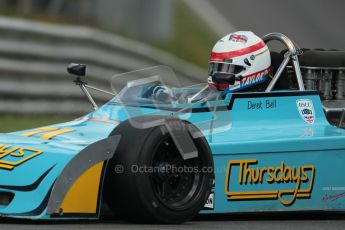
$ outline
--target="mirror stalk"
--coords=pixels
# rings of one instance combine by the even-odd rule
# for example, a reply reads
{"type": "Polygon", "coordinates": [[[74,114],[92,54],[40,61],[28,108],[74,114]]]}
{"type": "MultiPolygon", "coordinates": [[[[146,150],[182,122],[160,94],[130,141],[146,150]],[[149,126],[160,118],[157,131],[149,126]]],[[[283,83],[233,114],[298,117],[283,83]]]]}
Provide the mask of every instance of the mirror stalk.
{"type": "Polygon", "coordinates": [[[84,94],[88,99],[92,105],[95,111],[96,110],[98,109],[98,107],[94,100],[86,88],[86,85],[82,84],[81,86],[80,84],[80,87],[84,94]]]}
{"type": "Polygon", "coordinates": [[[74,81],[75,84],[79,86],[84,94],[88,99],[92,105],[95,111],[96,110],[99,108],[91,95],[87,89],[87,88],[107,94],[113,96],[115,96],[115,94],[92,86],[89,86],[87,82],[82,80],[82,77],[85,77],[86,73],[86,67],[84,64],[80,64],[72,63],[67,67],[67,71],[71,74],[77,76],[75,80],[74,81]]]}

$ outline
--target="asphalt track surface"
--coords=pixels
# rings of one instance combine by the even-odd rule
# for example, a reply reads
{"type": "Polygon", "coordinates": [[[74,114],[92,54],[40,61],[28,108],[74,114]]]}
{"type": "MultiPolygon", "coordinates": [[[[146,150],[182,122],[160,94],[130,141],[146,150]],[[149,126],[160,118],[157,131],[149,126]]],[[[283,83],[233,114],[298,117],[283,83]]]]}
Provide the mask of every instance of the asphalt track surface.
{"type": "Polygon", "coordinates": [[[254,229],[261,230],[285,230],[292,229],[296,230],[337,229],[345,229],[345,213],[335,213],[331,214],[323,213],[307,213],[309,214],[300,213],[296,214],[275,214],[237,215],[204,216],[200,217],[181,225],[138,225],[130,224],[117,220],[83,221],[52,222],[13,220],[9,219],[1,220],[0,229],[27,230],[34,230],[38,229],[51,230],[82,229],[88,230],[89,229],[127,229],[151,229],[155,230],[164,229],[196,229],[200,230],[205,229],[219,230],[217,229],[237,230],[254,229]]]}

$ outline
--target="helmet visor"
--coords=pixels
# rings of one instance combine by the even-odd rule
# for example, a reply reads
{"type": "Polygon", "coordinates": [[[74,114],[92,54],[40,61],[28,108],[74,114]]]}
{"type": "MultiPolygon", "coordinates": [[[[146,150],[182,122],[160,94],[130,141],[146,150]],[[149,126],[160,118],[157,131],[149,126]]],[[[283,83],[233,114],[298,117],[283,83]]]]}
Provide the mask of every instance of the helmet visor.
{"type": "Polygon", "coordinates": [[[242,66],[232,64],[223,62],[210,62],[209,65],[209,71],[208,69],[209,76],[213,76],[213,74],[218,73],[224,73],[237,75],[238,74],[244,70],[246,69],[242,66]]]}

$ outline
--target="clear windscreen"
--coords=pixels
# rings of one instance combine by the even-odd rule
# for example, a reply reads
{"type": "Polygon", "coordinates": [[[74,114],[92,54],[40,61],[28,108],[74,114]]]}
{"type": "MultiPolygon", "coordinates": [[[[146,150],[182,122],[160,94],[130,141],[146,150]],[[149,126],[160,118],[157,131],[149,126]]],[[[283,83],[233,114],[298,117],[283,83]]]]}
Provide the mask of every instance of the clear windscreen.
{"type": "MultiPolygon", "coordinates": [[[[212,127],[213,132],[217,132],[217,129],[221,130],[231,127],[231,119],[229,113],[224,111],[224,99],[221,95],[221,92],[212,88],[206,83],[182,87],[175,74],[172,69],[166,66],[156,66],[113,76],[111,83],[111,87],[116,96],[111,102],[123,106],[127,116],[134,127],[145,127],[153,125],[151,124],[144,124],[133,119],[142,115],[175,116],[185,120],[193,120],[193,124],[198,123],[198,127],[201,131],[206,132],[212,127]],[[211,112],[206,116],[194,112],[203,110],[211,112]],[[203,116],[203,120],[198,118],[203,116]]],[[[153,124],[161,124],[159,120],[153,124]]]]}
{"type": "Polygon", "coordinates": [[[182,88],[174,72],[168,66],[156,66],[126,73],[116,75],[112,77],[111,88],[116,95],[116,99],[119,103],[128,105],[133,104],[189,104],[194,103],[205,98],[211,99],[211,98],[215,99],[219,96],[219,92],[211,88],[209,88],[207,83],[183,87],[182,88]]]}

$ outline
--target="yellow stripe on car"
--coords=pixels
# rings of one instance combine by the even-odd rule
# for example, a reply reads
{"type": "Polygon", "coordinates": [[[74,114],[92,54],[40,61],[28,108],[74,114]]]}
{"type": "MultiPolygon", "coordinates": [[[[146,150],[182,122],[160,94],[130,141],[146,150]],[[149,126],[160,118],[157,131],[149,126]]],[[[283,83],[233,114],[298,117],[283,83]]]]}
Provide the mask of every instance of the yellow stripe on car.
{"type": "Polygon", "coordinates": [[[77,181],[73,185],[69,191],[66,195],[62,204],[61,205],[60,210],[56,210],[60,214],[66,214],[70,213],[75,214],[92,214],[97,213],[97,206],[102,173],[103,166],[104,162],[100,162],[92,167],[79,177],[77,181]]]}
{"type": "Polygon", "coordinates": [[[29,137],[33,136],[37,134],[43,134],[39,137],[44,140],[48,140],[53,139],[53,138],[62,134],[74,131],[73,129],[67,128],[62,128],[48,127],[44,127],[46,128],[41,128],[25,133],[21,134],[21,136],[29,137]],[[44,134],[42,133],[46,133],[44,134]]]}

